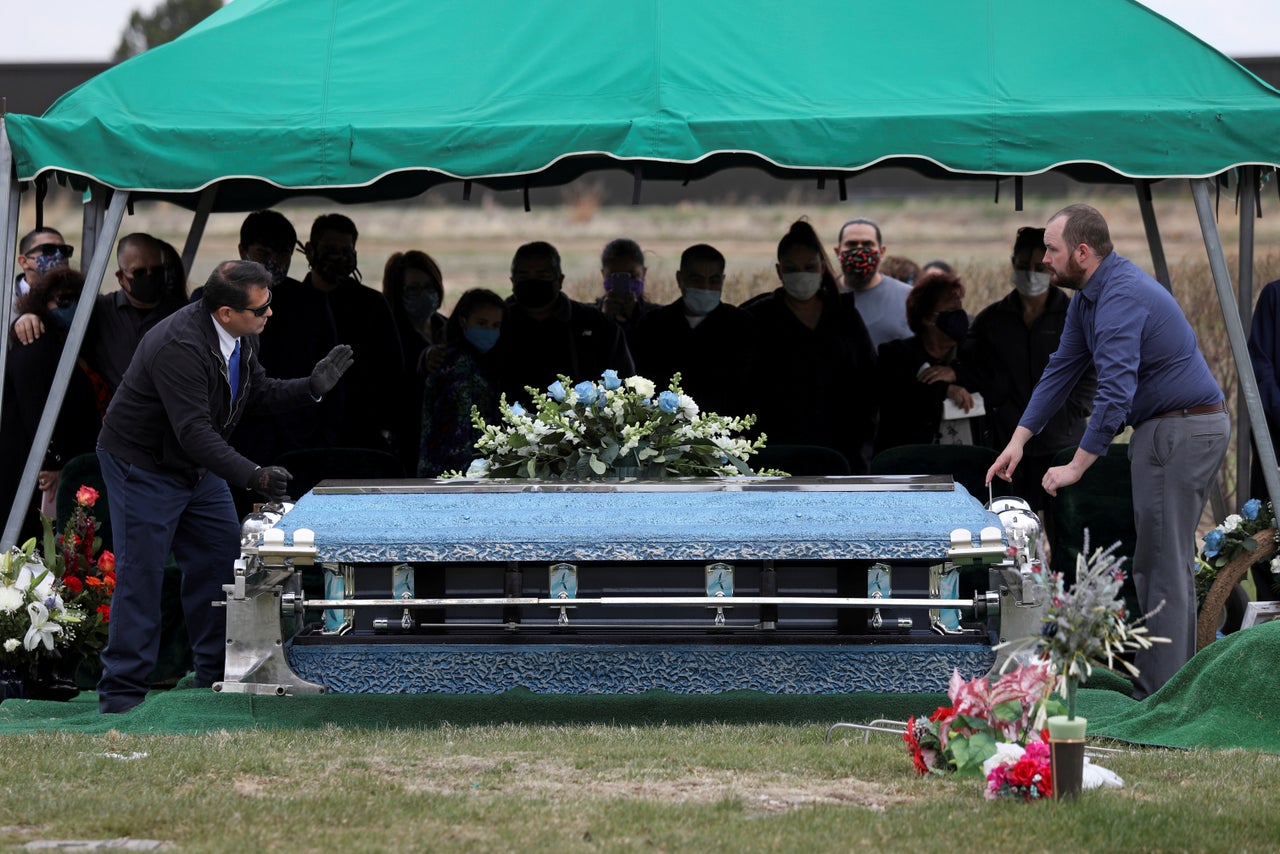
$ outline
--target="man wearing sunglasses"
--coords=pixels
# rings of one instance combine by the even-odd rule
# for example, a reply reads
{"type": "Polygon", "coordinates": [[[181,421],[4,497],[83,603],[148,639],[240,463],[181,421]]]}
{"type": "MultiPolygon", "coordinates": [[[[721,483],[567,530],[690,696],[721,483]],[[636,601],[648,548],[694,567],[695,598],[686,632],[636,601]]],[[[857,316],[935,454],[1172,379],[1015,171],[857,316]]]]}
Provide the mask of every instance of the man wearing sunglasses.
{"type": "Polygon", "coordinates": [[[258,361],[258,336],[272,317],[271,272],[254,261],[226,261],[219,265],[206,282],[200,302],[186,305],[145,334],[107,411],[98,440],[98,455],[107,492],[117,556],[117,579],[108,644],[102,655],[104,671],[98,687],[101,712],[125,712],[143,701],[157,656],[163,564],[172,549],[182,573],[183,612],[192,645],[196,686],[209,687],[224,676],[225,614],[211,604],[224,598],[221,585],[231,583],[240,547],[240,527],[228,483],[253,489],[273,500],[285,500],[291,474],[279,466],[261,466],[237,452],[226,440],[246,410],[283,411],[313,404],[334,388],[353,361],[350,346],[338,345],[316,364],[309,377],[282,380],[267,377],[258,361]]]}
{"type": "Polygon", "coordinates": [[[21,272],[17,277],[13,300],[15,318],[18,300],[29,291],[31,286],[39,284],[47,273],[68,266],[74,251],[72,246],[67,245],[61,233],[52,228],[40,228],[30,232],[22,238],[19,244],[18,262],[21,272]]]}
{"type": "MultiPolygon", "coordinates": [[[[118,387],[140,341],[148,331],[185,304],[184,296],[172,280],[173,272],[164,265],[164,243],[149,234],[133,233],[119,239],[116,252],[118,267],[115,275],[120,287],[118,291],[97,295],[81,352],[86,362],[112,392],[118,387]]],[[[15,321],[14,332],[20,343],[29,344],[45,332],[37,315],[25,313],[15,321]]]]}

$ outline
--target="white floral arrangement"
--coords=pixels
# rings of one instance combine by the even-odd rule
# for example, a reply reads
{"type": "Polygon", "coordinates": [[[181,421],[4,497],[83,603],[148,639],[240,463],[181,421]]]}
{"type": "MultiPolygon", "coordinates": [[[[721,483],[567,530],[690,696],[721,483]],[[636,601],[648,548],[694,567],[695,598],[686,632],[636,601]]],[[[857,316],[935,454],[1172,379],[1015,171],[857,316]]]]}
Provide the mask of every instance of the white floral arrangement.
{"type": "Polygon", "coordinates": [[[543,392],[527,387],[536,409],[531,413],[518,403],[508,404],[504,395],[500,404],[501,422],[488,425],[474,407],[471,420],[481,434],[475,446],[481,457],[473,461],[464,477],[475,478],[592,479],[627,470],[639,470],[650,476],[667,474],[698,477],[749,476],[755,474],[745,460],[764,446],[765,435],[750,440],[739,435],[753,427],[755,416],[731,417],[701,411],[695,401],[681,391],[679,374],[674,375],[667,390],[658,393],[653,382],[641,376],[619,377],[615,370],[605,370],[598,382],[585,381],[575,384],[562,375],[543,392]]]}
{"type": "Polygon", "coordinates": [[[31,539],[21,548],[13,548],[0,555],[0,666],[24,668],[34,665],[41,655],[69,646],[73,639],[73,631],[69,627],[81,622],[83,616],[78,609],[64,602],[62,585],[54,572],[46,568],[35,555],[35,539],[31,539]]]}

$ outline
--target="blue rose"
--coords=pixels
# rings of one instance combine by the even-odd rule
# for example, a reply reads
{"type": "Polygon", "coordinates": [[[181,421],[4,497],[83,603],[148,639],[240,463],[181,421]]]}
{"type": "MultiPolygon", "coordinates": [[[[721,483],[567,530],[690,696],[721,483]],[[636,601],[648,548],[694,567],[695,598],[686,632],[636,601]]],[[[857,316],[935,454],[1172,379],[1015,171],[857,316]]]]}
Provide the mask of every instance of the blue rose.
{"type": "Polygon", "coordinates": [[[608,369],[602,373],[603,385],[606,390],[616,390],[623,384],[618,375],[616,370],[608,369]]]}
{"type": "Polygon", "coordinates": [[[588,405],[595,401],[599,393],[594,383],[588,381],[584,381],[574,386],[574,391],[582,402],[588,405]]]}
{"type": "Polygon", "coordinates": [[[671,391],[664,391],[658,395],[657,404],[660,410],[667,413],[675,413],[679,407],[679,396],[671,391]]]}
{"type": "Polygon", "coordinates": [[[509,408],[512,415],[515,416],[521,416],[525,414],[525,408],[518,402],[516,403],[512,403],[509,408]]]}
{"type": "Polygon", "coordinates": [[[551,398],[557,402],[564,402],[567,397],[567,393],[562,383],[558,380],[547,387],[547,390],[551,398]]]}
{"type": "Polygon", "coordinates": [[[1215,529],[1206,534],[1204,541],[1204,547],[1203,551],[1206,558],[1211,558],[1218,555],[1225,539],[1225,535],[1221,530],[1215,529]]]}
{"type": "Polygon", "coordinates": [[[1261,499],[1253,498],[1246,502],[1241,509],[1241,515],[1248,520],[1256,520],[1261,507],[1261,499]]]}

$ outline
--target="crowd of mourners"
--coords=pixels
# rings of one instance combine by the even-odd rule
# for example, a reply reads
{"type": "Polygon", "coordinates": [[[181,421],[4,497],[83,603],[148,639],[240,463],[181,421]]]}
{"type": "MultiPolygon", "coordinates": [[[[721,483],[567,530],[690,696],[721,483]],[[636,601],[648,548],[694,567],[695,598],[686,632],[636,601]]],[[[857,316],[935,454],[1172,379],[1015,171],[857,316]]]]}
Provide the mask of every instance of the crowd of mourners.
{"type": "MultiPolygon", "coordinates": [[[[807,221],[796,221],[777,244],[777,288],[734,306],[724,300],[726,258],[705,242],[684,249],[676,275],[680,297],[666,306],[649,301],[644,250],[625,236],[606,243],[600,257],[601,291],[592,303],[566,296],[560,255],[550,242],[531,242],[514,250],[508,287],[467,289],[444,316],[446,271],[425,251],[395,252],[384,265],[380,289],[367,286],[358,268],[357,227],[349,217],[331,212],[316,218],[304,240],[277,210],[250,213],[240,229],[239,256],[265,265],[274,283],[257,359],[271,378],[305,377],[336,344],[351,345],[355,362],[342,383],[304,415],[247,412],[230,439],[237,452],[265,467],[302,448],[356,448],[382,452],[406,476],[432,477],[469,466],[477,434],[470,417],[473,405],[489,421],[497,419],[499,397],[529,403],[527,388],[544,389],[562,373],[575,381],[598,378],[607,369],[646,376],[663,389],[675,373],[700,408],[728,415],[755,414],[771,448],[823,448],[824,474],[865,474],[875,455],[902,445],[950,443],[1005,447],[1062,332],[1068,300],[1044,266],[1043,228],[1021,228],[1013,238],[1008,295],[969,317],[962,279],[941,260],[920,268],[900,256],[887,258],[881,229],[869,219],[852,219],[838,231],[832,253],[807,221]],[[292,263],[298,250],[306,257],[302,272],[292,263]]],[[[118,291],[95,296],[88,327],[41,470],[26,532],[32,531],[40,507],[50,514],[63,463],[93,450],[103,414],[143,334],[200,294],[189,291],[178,251],[159,239],[140,233],[122,237],[116,251],[118,291]]],[[[74,251],[57,231],[42,227],[22,237],[4,382],[0,506],[11,506],[85,281],[70,263],[74,251]]],[[[1031,441],[1010,490],[1042,508],[1041,478],[1055,453],[1080,441],[1095,388],[1086,375],[1063,410],[1031,441]]]]}

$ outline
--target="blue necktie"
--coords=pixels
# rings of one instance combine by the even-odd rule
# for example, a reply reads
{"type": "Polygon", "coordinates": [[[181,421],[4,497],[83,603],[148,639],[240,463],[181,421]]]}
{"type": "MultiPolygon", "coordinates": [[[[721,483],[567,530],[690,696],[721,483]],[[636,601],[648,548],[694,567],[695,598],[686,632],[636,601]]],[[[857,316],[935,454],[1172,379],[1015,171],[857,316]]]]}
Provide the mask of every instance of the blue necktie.
{"type": "Polygon", "coordinates": [[[240,354],[241,348],[240,341],[237,337],[228,365],[229,369],[229,378],[231,389],[231,398],[233,404],[237,396],[240,382],[240,354]]]}

